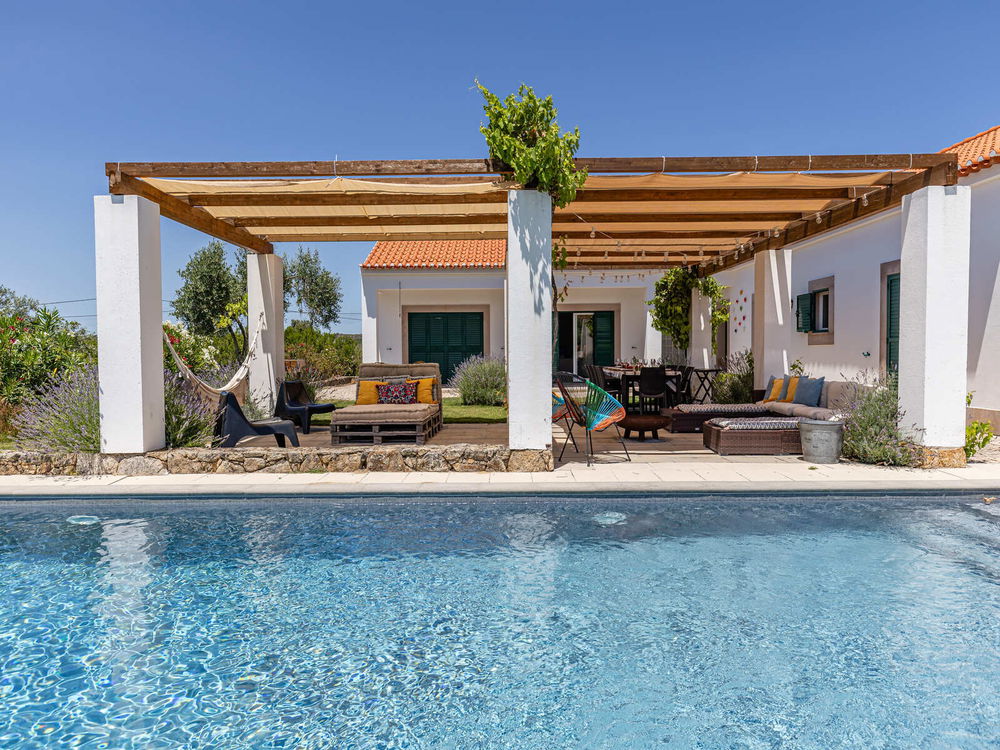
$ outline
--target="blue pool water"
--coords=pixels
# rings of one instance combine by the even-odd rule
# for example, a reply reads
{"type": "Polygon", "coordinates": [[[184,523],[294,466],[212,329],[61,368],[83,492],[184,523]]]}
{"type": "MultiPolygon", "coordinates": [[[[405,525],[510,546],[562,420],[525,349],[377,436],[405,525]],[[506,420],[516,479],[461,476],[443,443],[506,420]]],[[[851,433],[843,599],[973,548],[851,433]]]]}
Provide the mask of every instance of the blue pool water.
{"type": "Polygon", "coordinates": [[[980,748],[1000,745],[1000,513],[969,500],[900,499],[873,501],[566,501],[374,504],[279,501],[268,503],[5,503],[0,508],[0,747],[5,748],[633,748],[980,748]]]}

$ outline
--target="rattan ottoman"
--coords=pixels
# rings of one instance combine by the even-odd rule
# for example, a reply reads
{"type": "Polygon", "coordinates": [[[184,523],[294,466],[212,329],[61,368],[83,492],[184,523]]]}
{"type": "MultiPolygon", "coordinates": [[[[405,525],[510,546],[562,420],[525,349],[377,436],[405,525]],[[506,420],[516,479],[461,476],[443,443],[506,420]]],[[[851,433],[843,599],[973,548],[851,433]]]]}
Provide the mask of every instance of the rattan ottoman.
{"type": "Polygon", "coordinates": [[[800,435],[797,425],[794,429],[726,429],[720,426],[706,423],[703,427],[703,436],[704,446],[720,455],[796,455],[802,453],[800,435]]]}
{"type": "Polygon", "coordinates": [[[765,406],[754,404],[728,405],[723,404],[705,404],[676,408],[665,408],[661,410],[661,415],[668,419],[668,430],[673,433],[690,433],[702,431],[704,423],[711,419],[718,418],[730,418],[754,416],[763,416],[769,413],[765,406]]]}

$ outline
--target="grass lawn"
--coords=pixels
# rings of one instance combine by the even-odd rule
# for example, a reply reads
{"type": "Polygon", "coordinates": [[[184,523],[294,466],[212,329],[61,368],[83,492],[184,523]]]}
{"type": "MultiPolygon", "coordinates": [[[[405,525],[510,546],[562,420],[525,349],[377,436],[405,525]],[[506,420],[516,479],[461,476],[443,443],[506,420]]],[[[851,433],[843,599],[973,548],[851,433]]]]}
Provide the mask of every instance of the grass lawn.
{"type": "Polygon", "coordinates": [[[0,435],[0,450],[11,450],[14,448],[14,444],[13,440],[10,436],[4,435],[0,435]]]}
{"type": "MultiPolygon", "coordinates": [[[[462,403],[460,397],[444,398],[443,411],[443,419],[445,424],[472,424],[505,423],[507,418],[507,412],[505,406],[484,406],[466,405],[462,403]]],[[[324,425],[329,424],[329,415],[316,415],[313,419],[313,424],[324,425]]],[[[334,401],[338,408],[353,405],[353,401],[334,401]]]]}

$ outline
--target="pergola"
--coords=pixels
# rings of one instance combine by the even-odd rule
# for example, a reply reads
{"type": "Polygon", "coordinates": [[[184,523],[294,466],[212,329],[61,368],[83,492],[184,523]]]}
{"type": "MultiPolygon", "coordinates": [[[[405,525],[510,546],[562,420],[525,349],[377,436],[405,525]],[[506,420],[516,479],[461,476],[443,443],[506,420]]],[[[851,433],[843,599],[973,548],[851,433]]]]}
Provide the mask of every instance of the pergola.
{"type": "MultiPolygon", "coordinates": [[[[158,228],[153,253],[150,221],[156,213],[252,252],[248,276],[251,318],[263,317],[262,354],[251,373],[251,388],[272,392],[283,353],[279,258],[273,255],[273,242],[300,242],[463,239],[508,239],[508,332],[508,355],[511,447],[540,447],[548,442],[551,242],[565,241],[570,268],[665,268],[684,264],[709,274],[837,228],[897,205],[920,190],[954,189],[959,173],[954,153],[714,157],[582,158],[576,162],[590,174],[571,205],[553,210],[548,197],[506,181],[504,166],[485,159],[375,161],[243,162],[108,162],[106,168],[111,196],[97,199],[99,334],[108,346],[101,350],[102,390],[116,382],[110,370],[155,357],[147,340],[154,323],[146,320],[122,327],[121,311],[151,296],[156,298],[156,351],[159,346],[158,228]],[[115,227],[117,206],[129,204],[129,227],[115,227]],[[152,254],[156,254],[156,279],[147,265],[152,254]],[[126,272],[124,287],[112,279],[126,272]],[[131,240],[121,243],[126,228],[131,240]]],[[[107,442],[105,449],[125,452],[156,447],[156,424],[107,442]]],[[[146,408],[156,393],[127,393],[116,386],[120,399],[146,408]]],[[[109,415],[103,430],[109,436],[120,431],[111,422],[125,417],[109,415]]]]}

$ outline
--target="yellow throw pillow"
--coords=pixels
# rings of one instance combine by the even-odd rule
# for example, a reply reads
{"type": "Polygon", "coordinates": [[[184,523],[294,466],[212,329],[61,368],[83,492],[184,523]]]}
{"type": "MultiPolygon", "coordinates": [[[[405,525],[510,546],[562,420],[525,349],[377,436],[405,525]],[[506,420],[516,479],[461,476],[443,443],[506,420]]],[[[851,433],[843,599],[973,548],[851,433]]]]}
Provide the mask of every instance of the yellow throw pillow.
{"type": "Polygon", "coordinates": [[[437,380],[433,377],[428,378],[412,379],[407,379],[407,383],[417,383],[417,403],[428,404],[433,404],[437,403],[434,397],[434,385],[437,380]]]}
{"type": "Polygon", "coordinates": [[[387,384],[383,381],[365,380],[359,381],[356,405],[370,405],[378,403],[378,395],[377,386],[387,384]]]}
{"type": "Polygon", "coordinates": [[[772,383],[770,392],[765,395],[763,402],[766,403],[778,400],[781,395],[784,385],[784,378],[779,379],[775,378],[772,383]]]}
{"type": "Polygon", "coordinates": [[[796,376],[789,377],[787,389],[785,393],[785,397],[780,399],[781,402],[790,403],[794,401],[797,388],[800,378],[796,376]]]}

